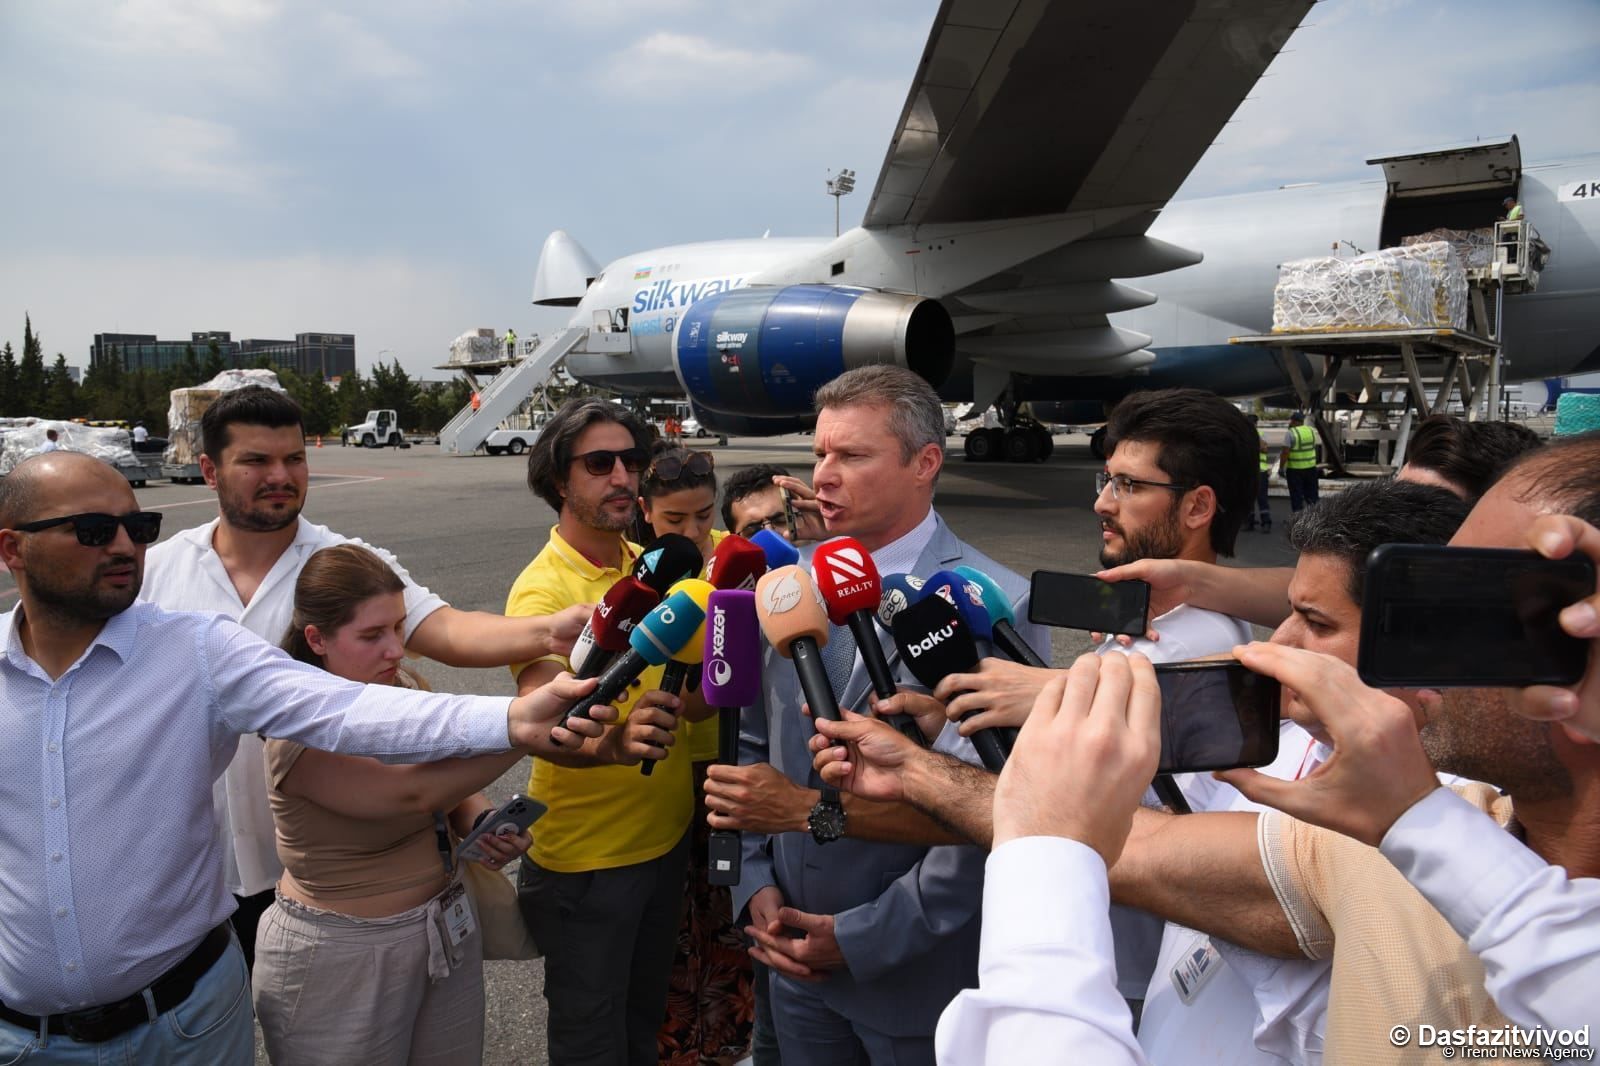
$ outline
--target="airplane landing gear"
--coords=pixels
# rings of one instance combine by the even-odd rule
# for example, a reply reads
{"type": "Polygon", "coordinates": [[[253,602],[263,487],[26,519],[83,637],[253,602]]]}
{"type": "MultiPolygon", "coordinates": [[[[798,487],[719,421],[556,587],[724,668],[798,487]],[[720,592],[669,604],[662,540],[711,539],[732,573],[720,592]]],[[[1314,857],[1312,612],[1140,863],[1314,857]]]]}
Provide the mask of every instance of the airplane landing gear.
{"type": "Polygon", "coordinates": [[[1054,446],[1052,436],[1046,427],[1030,418],[1013,416],[1007,428],[982,428],[971,431],[965,439],[965,453],[968,460],[977,462],[1000,460],[1016,463],[1043,462],[1052,454],[1054,446]]]}

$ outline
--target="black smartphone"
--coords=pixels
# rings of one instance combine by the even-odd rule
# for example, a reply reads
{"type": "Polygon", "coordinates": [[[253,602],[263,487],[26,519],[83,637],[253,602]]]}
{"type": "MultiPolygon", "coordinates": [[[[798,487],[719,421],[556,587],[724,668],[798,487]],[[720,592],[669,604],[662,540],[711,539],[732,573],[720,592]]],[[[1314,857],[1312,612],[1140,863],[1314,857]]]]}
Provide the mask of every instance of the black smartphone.
{"type": "Polygon", "coordinates": [[[1161,752],[1158,773],[1175,774],[1267,765],[1277,758],[1280,732],[1280,685],[1276,679],[1250,671],[1237,661],[1229,659],[1157,664],[1155,669],[1161,692],[1161,752]]]}
{"type": "Polygon", "coordinates": [[[482,819],[478,826],[461,841],[457,849],[457,861],[480,861],[486,855],[478,845],[480,838],[491,835],[512,836],[527,829],[548,810],[542,802],[519,793],[514,795],[507,803],[482,819]]]}
{"type": "Polygon", "coordinates": [[[1585,675],[1590,642],[1569,636],[1559,628],[1559,611],[1595,592],[1596,580],[1594,562],[1580,555],[1553,561],[1527,550],[1388,544],[1377,547],[1368,557],[1357,668],[1363,681],[1375,687],[1523,687],[1537,684],[1572,685],[1585,675]]]}
{"type": "Polygon", "coordinates": [[[1034,624],[1054,627],[1143,637],[1147,630],[1150,587],[1147,582],[1136,580],[1108,582],[1093,576],[1040,570],[1032,574],[1029,617],[1034,624]]]}
{"type": "Polygon", "coordinates": [[[780,493],[783,504],[786,522],[789,533],[789,540],[793,543],[798,542],[800,535],[797,514],[793,506],[790,492],[785,488],[780,488],[780,493]]]}

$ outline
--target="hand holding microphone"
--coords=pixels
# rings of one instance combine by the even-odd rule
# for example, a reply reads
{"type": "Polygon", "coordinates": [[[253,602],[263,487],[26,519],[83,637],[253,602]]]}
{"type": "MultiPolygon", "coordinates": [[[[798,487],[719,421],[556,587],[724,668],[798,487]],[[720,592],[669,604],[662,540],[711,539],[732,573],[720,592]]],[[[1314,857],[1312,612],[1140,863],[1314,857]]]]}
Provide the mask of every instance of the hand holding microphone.
{"type": "MultiPolygon", "coordinates": [[[[686,595],[700,611],[700,622],[684,644],[672,652],[662,675],[661,691],[677,698],[690,671],[699,666],[703,657],[705,608],[714,589],[709,583],[695,579],[686,579],[673,586],[673,595],[686,595]]],[[[640,765],[642,776],[651,776],[657,759],[647,757],[640,765]]]]}
{"type": "Polygon", "coordinates": [[[650,666],[663,665],[678,651],[690,642],[703,623],[705,613],[689,592],[680,589],[672,592],[633,629],[629,636],[629,650],[613,662],[598,676],[598,684],[590,696],[573,704],[567,716],[570,720],[591,717],[591,707],[614,702],[650,666]]]}
{"type": "Polygon", "coordinates": [[[585,679],[598,676],[616,655],[628,650],[628,638],[632,628],[660,602],[660,594],[636,578],[629,576],[620,579],[609,588],[576,641],[569,657],[569,663],[576,678],[585,679]]]}

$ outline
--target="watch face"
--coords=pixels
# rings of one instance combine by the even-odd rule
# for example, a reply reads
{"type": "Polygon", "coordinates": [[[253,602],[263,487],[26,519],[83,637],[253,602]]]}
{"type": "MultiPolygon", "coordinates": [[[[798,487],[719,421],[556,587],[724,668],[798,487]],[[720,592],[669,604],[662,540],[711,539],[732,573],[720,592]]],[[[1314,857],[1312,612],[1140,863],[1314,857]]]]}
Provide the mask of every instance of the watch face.
{"type": "Polygon", "coordinates": [[[813,808],[809,817],[809,827],[814,838],[820,843],[832,842],[842,836],[844,830],[845,816],[841,805],[824,801],[819,803],[813,808]]]}

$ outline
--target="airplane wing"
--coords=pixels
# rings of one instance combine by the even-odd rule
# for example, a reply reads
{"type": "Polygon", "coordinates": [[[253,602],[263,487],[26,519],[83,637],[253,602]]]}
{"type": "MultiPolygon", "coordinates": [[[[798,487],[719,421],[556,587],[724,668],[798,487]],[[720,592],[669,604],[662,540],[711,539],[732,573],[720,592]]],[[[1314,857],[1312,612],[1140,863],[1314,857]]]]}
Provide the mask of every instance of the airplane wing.
{"type": "Polygon", "coordinates": [[[1122,374],[1154,363],[1150,335],[1110,325],[1107,315],[1151,304],[1155,296],[1112,279],[1143,277],[1199,262],[1201,254],[1148,237],[1144,232],[1211,144],[1314,2],[1311,0],[943,0],[864,219],[865,228],[946,227],[1055,216],[1082,220],[1073,235],[1025,260],[947,285],[917,286],[945,303],[957,327],[957,351],[975,364],[973,396],[983,406],[1000,394],[1012,373],[1052,375],[1122,374]]]}
{"type": "Polygon", "coordinates": [[[943,0],[863,221],[868,228],[908,224],[986,221],[1145,204],[1158,209],[1175,192],[1311,6],[1311,0],[943,0]]]}

